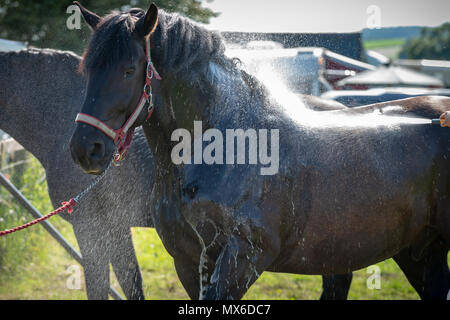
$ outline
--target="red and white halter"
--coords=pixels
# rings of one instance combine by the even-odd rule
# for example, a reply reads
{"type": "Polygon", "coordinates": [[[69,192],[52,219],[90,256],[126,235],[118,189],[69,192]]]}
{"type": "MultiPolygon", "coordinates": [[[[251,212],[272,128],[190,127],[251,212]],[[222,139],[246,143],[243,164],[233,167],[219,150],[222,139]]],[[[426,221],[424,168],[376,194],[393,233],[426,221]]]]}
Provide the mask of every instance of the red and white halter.
{"type": "Polygon", "coordinates": [[[156,79],[161,80],[161,78],[154,66],[151,60],[150,41],[150,37],[148,37],[145,42],[147,63],[146,68],[146,72],[145,83],[141,97],[134,111],[122,127],[116,130],[113,129],[102,121],[90,115],[83,113],[78,113],[75,122],[81,122],[92,126],[100,130],[107,136],[114,141],[114,143],[118,148],[118,152],[114,156],[114,161],[117,162],[123,159],[128,151],[132,141],[134,129],[130,130],[145,106],[148,102],[147,115],[146,120],[149,119],[153,111],[153,106],[151,81],[154,75],[156,79]]]}

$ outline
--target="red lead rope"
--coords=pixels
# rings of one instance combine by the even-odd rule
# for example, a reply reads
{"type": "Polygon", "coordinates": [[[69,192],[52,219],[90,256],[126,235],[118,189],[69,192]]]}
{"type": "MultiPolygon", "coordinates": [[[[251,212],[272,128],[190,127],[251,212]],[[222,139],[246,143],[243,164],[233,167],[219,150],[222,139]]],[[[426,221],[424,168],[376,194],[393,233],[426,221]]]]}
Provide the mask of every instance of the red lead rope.
{"type": "MultiPolygon", "coordinates": [[[[96,184],[101,181],[111,166],[114,160],[111,160],[108,165],[103,171],[103,172],[94,179],[91,184],[75,197],[66,202],[63,202],[61,207],[60,207],[44,216],[41,217],[25,224],[8,230],[0,231],[0,237],[4,236],[29,227],[33,225],[41,222],[48,219],[53,216],[57,214],[61,213],[67,210],[69,214],[73,212],[73,209],[80,201],[96,184]]],[[[117,148],[113,153],[114,155],[117,151],[117,148]]]]}
{"type": "Polygon", "coordinates": [[[49,218],[66,210],[69,214],[73,212],[73,207],[78,203],[72,198],[67,202],[63,202],[61,207],[60,207],[46,215],[20,226],[10,229],[2,231],[0,231],[0,237],[3,236],[13,233],[20,230],[24,229],[48,219],[49,218]]]}

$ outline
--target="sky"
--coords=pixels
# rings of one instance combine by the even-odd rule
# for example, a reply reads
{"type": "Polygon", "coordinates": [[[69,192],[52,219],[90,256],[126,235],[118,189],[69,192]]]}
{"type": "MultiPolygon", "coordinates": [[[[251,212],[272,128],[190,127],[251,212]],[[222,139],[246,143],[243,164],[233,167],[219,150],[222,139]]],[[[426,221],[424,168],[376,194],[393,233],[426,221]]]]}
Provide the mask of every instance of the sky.
{"type": "Polygon", "coordinates": [[[368,26],[380,25],[381,27],[418,25],[423,26],[435,26],[450,21],[450,0],[318,0],[216,0],[212,1],[204,0],[203,5],[221,13],[220,17],[210,19],[210,24],[206,26],[208,29],[224,31],[273,32],[346,32],[359,31],[368,26]]]}

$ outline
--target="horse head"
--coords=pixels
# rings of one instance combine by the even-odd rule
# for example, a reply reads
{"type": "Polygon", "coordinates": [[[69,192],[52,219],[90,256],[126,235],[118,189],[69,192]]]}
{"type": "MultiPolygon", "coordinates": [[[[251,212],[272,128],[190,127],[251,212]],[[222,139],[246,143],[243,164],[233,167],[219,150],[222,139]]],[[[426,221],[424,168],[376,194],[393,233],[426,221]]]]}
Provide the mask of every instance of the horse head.
{"type": "Polygon", "coordinates": [[[74,160],[87,173],[100,174],[107,165],[116,147],[124,153],[129,146],[134,128],[142,124],[151,113],[153,104],[150,80],[158,75],[151,61],[149,38],[156,27],[158,22],[158,9],[154,3],[146,12],[139,9],[132,9],[124,13],[113,13],[102,18],[75,2],[80,8],[82,15],[93,31],[88,48],[85,52],[80,67],[87,77],[87,85],[86,94],[82,108],[76,119],[77,125],[70,141],[70,149],[74,160]]]}

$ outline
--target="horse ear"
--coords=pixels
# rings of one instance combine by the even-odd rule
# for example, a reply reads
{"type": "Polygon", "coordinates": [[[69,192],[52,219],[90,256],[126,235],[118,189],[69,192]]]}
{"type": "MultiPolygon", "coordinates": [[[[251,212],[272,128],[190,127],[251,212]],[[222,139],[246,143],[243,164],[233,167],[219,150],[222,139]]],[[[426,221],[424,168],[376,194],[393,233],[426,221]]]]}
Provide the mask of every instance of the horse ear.
{"type": "Polygon", "coordinates": [[[100,17],[96,14],[83,7],[78,1],[74,1],[73,4],[77,5],[79,8],[85,20],[91,28],[93,30],[95,30],[97,25],[101,22],[102,18],[100,17]]]}
{"type": "Polygon", "coordinates": [[[145,37],[150,34],[155,30],[158,23],[158,9],[155,3],[152,3],[145,16],[141,17],[136,23],[135,31],[142,37],[145,37]]]}

